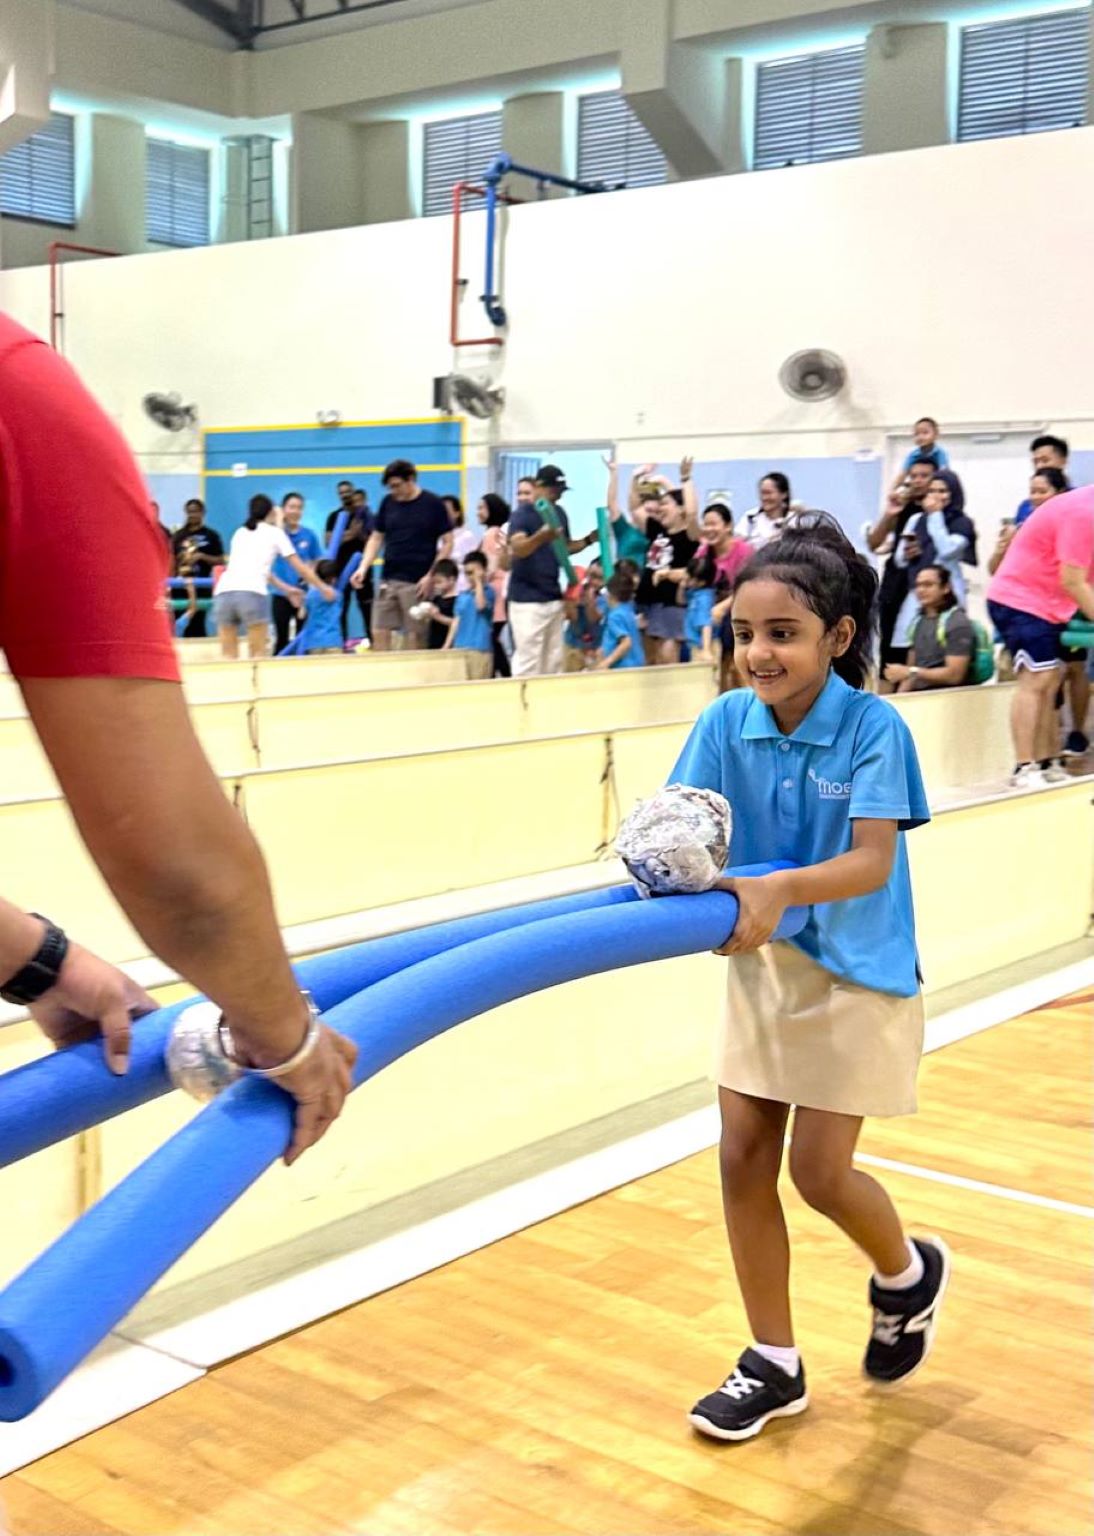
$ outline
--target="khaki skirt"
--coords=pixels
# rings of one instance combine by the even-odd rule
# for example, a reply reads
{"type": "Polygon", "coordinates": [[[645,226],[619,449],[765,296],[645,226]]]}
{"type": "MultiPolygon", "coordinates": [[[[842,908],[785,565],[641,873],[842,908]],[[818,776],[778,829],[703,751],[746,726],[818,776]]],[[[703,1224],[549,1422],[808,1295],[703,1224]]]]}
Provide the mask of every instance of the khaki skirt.
{"type": "Polygon", "coordinates": [[[905,999],[850,983],[828,972],[790,943],[779,942],[729,960],[726,1007],[717,1049],[715,1074],[720,1085],[743,1094],[853,1116],[887,1117],[912,1113],[916,1108],[916,1078],[923,1045],[924,1015],[921,993],[905,999]]]}

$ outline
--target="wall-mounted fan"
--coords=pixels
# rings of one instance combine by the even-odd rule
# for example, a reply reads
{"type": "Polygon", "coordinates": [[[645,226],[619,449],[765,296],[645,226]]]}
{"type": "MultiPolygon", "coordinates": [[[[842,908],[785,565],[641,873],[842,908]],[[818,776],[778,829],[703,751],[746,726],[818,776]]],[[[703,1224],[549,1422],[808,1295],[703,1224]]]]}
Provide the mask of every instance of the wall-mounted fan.
{"type": "Polygon", "coordinates": [[[433,403],[435,408],[450,414],[461,411],[480,419],[490,419],[499,414],[505,406],[505,390],[499,387],[493,387],[462,374],[452,374],[434,379],[433,403]]]}
{"type": "Polygon", "coordinates": [[[779,382],[786,393],[796,400],[807,402],[816,402],[833,398],[845,388],[848,376],[846,366],[841,358],[834,353],[823,349],[807,349],[792,354],[782,365],[779,372],[779,382]]]}
{"type": "Polygon", "coordinates": [[[182,431],[187,427],[196,425],[198,418],[196,405],[184,405],[181,396],[176,393],[149,393],[144,396],[142,401],[143,409],[150,419],[158,425],[172,432],[182,431]]]}

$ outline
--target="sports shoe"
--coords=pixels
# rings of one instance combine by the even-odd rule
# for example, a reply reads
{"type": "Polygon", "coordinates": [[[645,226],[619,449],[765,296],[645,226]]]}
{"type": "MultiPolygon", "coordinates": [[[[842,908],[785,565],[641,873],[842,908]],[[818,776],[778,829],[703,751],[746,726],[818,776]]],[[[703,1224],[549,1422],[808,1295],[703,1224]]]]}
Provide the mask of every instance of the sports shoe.
{"type": "Polygon", "coordinates": [[[914,1286],[901,1290],[885,1290],[874,1277],[870,1282],[869,1297],[873,1312],[873,1327],[863,1364],[865,1374],[879,1384],[892,1385],[907,1379],[923,1364],[931,1348],[938,1310],[947,1287],[950,1270],[950,1256],[946,1245],[937,1237],[912,1240],[924,1263],[924,1274],[914,1286]]]}
{"type": "Polygon", "coordinates": [[[1054,761],[1041,768],[1042,777],[1047,784],[1061,783],[1070,781],[1071,776],[1059,761],[1054,761]]]}
{"type": "Polygon", "coordinates": [[[803,1366],[799,1365],[798,1376],[792,1377],[779,1366],[751,1349],[745,1349],[736,1367],[721,1387],[700,1400],[689,1413],[689,1421],[701,1433],[720,1440],[736,1441],[755,1437],[772,1418],[797,1415],[807,1409],[808,1403],[803,1366]]]}
{"type": "Polygon", "coordinates": [[[1048,783],[1039,765],[1035,763],[1027,763],[1017,767],[1008,780],[1010,786],[1017,789],[1038,789],[1046,787],[1048,783]]]}
{"type": "Polygon", "coordinates": [[[1063,752],[1064,757],[1083,757],[1090,748],[1090,740],[1082,731],[1072,730],[1067,737],[1064,745],[1063,752]]]}

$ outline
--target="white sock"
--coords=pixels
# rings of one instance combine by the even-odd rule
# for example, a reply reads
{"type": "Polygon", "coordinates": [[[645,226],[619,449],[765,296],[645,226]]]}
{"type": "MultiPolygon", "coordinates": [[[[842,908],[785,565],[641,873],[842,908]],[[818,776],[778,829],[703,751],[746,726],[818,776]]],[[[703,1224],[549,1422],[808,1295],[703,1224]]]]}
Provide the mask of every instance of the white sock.
{"type": "Polygon", "coordinates": [[[906,1240],[910,1261],[906,1268],[898,1274],[891,1276],[875,1274],[875,1278],[879,1286],[886,1290],[892,1291],[909,1289],[918,1283],[924,1273],[924,1262],[920,1253],[910,1240],[906,1240]]]}
{"type": "Polygon", "coordinates": [[[775,1346],[759,1343],[753,1343],[751,1348],[765,1359],[777,1365],[790,1377],[796,1378],[799,1372],[800,1364],[800,1356],[797,1347],[785,1347],[775,1346]]]}

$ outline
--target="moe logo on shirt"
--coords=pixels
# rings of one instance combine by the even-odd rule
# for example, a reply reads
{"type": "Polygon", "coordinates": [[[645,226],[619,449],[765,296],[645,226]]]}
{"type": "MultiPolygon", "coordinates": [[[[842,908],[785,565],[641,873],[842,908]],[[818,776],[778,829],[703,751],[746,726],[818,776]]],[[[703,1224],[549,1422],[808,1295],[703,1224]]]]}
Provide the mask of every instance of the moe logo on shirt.
{"type": "Polygon", "coordinates": [[[808,768],[808,777],[817,787],[819,798],[823,800],[841,800],[850,798],[852,787],[851,782],[832,781],[818,775],[813,768],[808,768]]]}

